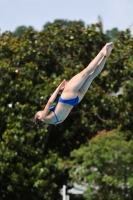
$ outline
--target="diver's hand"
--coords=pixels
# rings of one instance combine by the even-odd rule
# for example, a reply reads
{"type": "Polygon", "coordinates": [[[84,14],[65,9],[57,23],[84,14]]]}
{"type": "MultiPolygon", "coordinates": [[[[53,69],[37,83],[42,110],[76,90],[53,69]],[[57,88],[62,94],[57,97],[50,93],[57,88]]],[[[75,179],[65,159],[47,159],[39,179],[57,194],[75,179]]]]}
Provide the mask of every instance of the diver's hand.
{"type": "Polygon", "coordinates": [[[68,82],[64,79],[60,85],[58,87],[59,91],[64,89],[67,83],[68,82]]]}

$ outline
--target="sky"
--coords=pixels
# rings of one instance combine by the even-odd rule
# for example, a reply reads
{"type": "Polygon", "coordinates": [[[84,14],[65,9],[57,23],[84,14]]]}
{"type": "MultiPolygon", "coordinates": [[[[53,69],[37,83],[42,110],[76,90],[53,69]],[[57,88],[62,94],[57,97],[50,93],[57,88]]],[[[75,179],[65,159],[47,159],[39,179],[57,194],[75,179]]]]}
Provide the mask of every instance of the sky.
{"type": "Polygon", "coordinates": [[[85,22],[85,25],[89,25],[93,23],[98,23],[98,16],[100,16],[102,20],[103,26],[103,31],[110,30],[113,28],[118,28],[118,30],[125,30],[128,28],[130,28],[133,34],[133,0],[0,0],[0,25],[1,33],[10,30],[12,33],[18,26],[32,26],[35,30],[40,31],[43,29],[43,25],[48,22],[52,22],[56,19],[73,20],[81,20],[85,22]]]}

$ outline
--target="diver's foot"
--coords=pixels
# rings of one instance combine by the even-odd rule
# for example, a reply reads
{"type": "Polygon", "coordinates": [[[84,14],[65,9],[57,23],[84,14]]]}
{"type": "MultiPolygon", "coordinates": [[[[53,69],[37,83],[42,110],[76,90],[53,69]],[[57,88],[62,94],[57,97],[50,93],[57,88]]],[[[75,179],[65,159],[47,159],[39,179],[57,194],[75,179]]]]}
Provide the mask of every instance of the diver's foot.
{"type": "Polygon", "coordinates": [[[109,42],[111,43],[107,43],[103,48],[101,51],[102,55],[106,57],[108,57],[109,56],[111,52],[114,47],[114,46],[113,42],[109,42]]]}

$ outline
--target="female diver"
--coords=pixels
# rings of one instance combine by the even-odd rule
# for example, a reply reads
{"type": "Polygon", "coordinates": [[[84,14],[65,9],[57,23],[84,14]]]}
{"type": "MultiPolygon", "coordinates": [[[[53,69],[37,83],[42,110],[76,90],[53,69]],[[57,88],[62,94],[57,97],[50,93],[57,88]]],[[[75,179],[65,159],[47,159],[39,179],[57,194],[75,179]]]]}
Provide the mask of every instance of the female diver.
{"type": "Polygon", "coordinates": [[[73,107],[79,103],[82,99],[87,91],[90,85],[93,80],[102,70],[104,66],[108,56],[109,56],[114,46],[115,45],[111,42],[106,44],[98,54],[85,69],[70,79],[68,82],[65,80],[59,85],[49,99],[43,111],[38,111],[35,116],[34,119],[35,124],[40,128],[44,126],[46,124],[53,124],[55,125],[61,123],[66,119],[73,107]],[[60,97],[56,106],[51,107],[58,94],[62,89],[63,91],[60,97]]]}

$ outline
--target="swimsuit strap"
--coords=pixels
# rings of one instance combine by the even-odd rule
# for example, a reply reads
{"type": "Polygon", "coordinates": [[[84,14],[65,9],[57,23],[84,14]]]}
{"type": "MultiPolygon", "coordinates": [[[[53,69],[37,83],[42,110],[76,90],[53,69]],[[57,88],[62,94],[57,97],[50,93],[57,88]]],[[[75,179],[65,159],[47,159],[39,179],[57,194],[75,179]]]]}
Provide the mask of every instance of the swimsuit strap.
{"type": "Polygon", "coordinates": [[[54,113],[56,120],[54,123],[55,125],[57,122],[61,122],[63,120],[59,121],[57,116],[55,112],[55,107],[57,106],[53,106],[50,108],[50,112],[51,111],[54,113]]]}
{"type": "Polygon", "coordinates": [[[56,118],[56,122],[54,122],[55,125],[58,121],[59,122],[58,118],[55,112],[56,111],[53,111],[56,118]]]}

